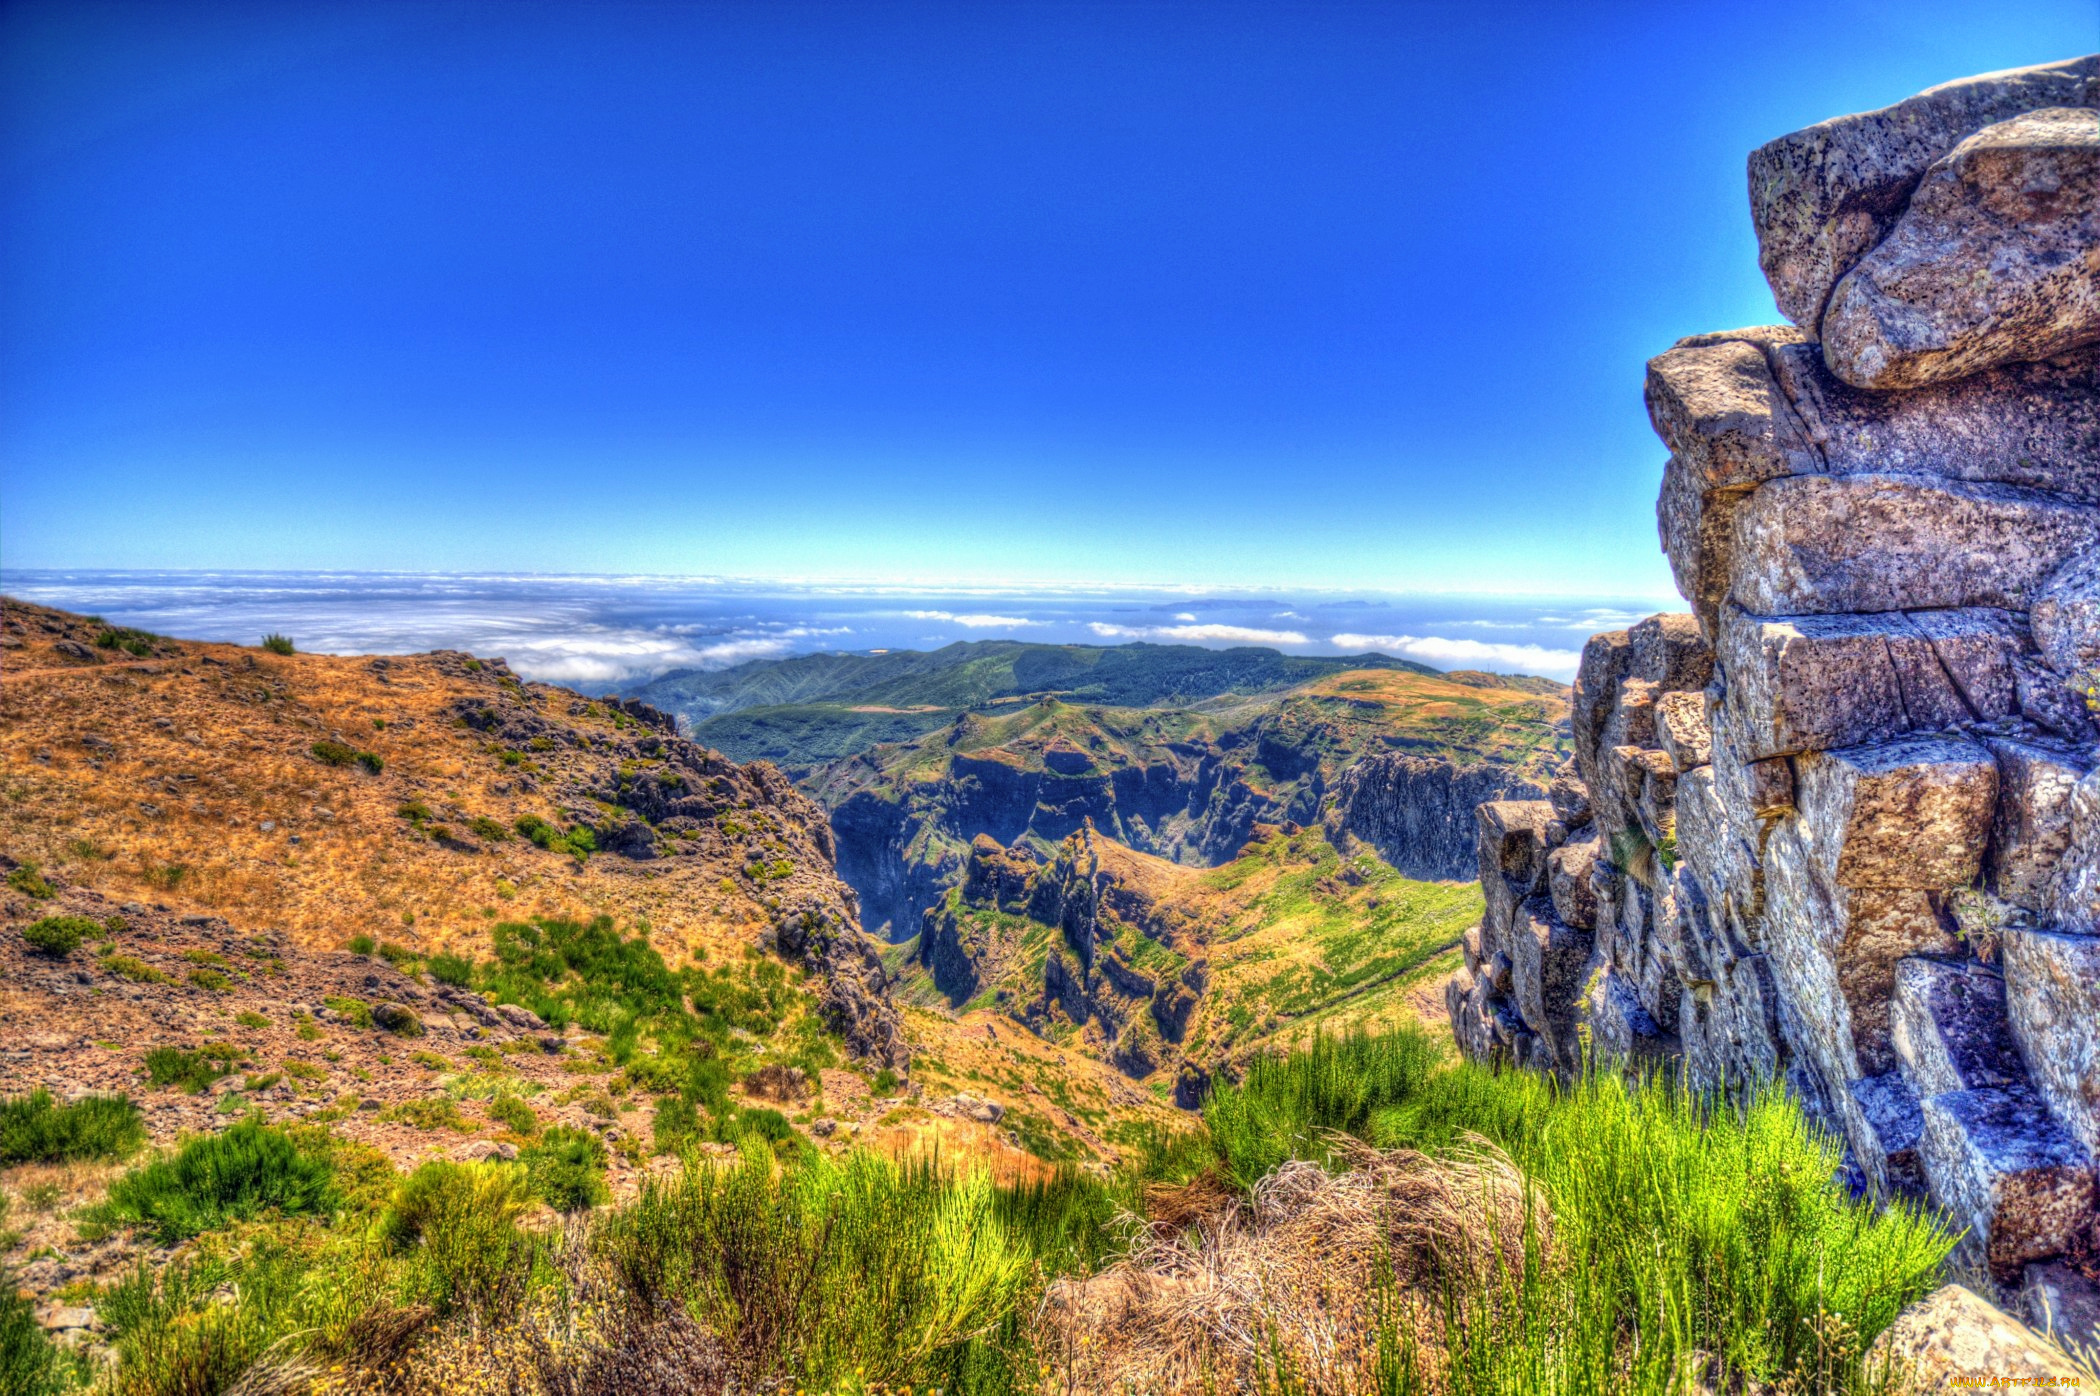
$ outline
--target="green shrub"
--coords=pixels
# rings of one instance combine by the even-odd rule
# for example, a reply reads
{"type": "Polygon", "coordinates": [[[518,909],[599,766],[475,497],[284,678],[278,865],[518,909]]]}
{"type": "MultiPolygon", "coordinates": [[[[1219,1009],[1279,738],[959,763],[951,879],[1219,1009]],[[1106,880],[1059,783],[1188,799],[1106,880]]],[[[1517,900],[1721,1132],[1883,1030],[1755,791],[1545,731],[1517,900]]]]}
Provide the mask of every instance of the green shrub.
{"type": "Polygon", "coordinates": [[[379,1118],[384,1121],[395,1121],[409,1124],[421,1130],[451,1129],[462,1133],[471,1131],[473,1126],[460,1112],[455,1102],[446,1097],[434,1097],[399,1103],[380,1112],[379,1118]]]}
{"type": "Polygon", "coordinates": [[[674,1096],[658,1101],[652,1128],[653,1145],[657,1153],[680,1153],[702,1138],[702,1125],[694,1105],[681,1097],[674,1096]]]}
{"type": "Polygon", "coordinates": [[[609,1193],[604,1178],[607,1161],[605,1147],[594,1134],[568,1126],[558,1126],[547,1129],[538,1141],[520,1152],[520,1162],[524,1165],[531,1192],[557,1210],[567,1212],[588,1209],[607,1200],[609,1193]]]}
{"type": "Polygon", "coordinates": [[[893,1097],[899,1093],[900,1085],[898,1075],[889,1067],[885,1066],[877,1071],[871,1083],[871,1094],[876,1097],[884,1098],[893,1097]]]}
{"type": "Polygon", "coordinates": [[[378,774],[383,768],[383,759],[371,752],[361,750],[331,739],[326,739],[312,744],[310,750],[313,756],[324,764],[336,767],[342,767],[356,764],[371,774],[378,774]]]}
{"type": "Polygon", "coordinates": [[[146,1132],[137,1106],[125,1096],[91,1096],[60,1106],[47,1091],[39,1088],[26,1096],[0,1099],[0,1164],[124,1158],[145,1142],[146,1132]]]}
{"type": "Polygon", "coordinates": [[[360,933],[349,937],[344,944],[346,950],[355,955],[368,956],[374,953],[376,944],[372,936],[360,933]]]}
{"type": "Polygon", "coordinates": [[[35,900],[47,900],[56,896],[56,888],[41,875],[39,864],[25,861],[7,874],[6,882],[8,886],[35,900]]]}
{"type": "Polygon", "coordinates": [[[362,1000],[345,996],[328,996],[323,999],[324,1004],[341,1016],[352,1026],[359,1029],[371,1029],[373,1025],[371,1006],[362,1000]]]}
{"type": "Polygon", "coordinates": [[[487,1111],[490,1118],[519,1134],[528,1137],[538,1132],[540,1124],[537,1114],[529,1104],[515,1095],[504,1093],[496,1096],[488,1102],[487,1111]]]}
{"type": "Polygon", "coordinates": [[[41,918],[22,931],[23,939],[33,948],[46,955],[58,958],[68,957],[85,939],[97,934],[100,928],[89,918],[77,916],[53,916],[41,918]]]}
{"type": "Polygon", "coordinates": [[[235,1016],[235,1022],[241,1026],[253,1029],[267,1028],[270,1021],[264,1014],[250,1010],[245,1010],[235,1016]]]}
{"type": "Polygon", "coordinates": [[[0,1390],[15,1396],[54,1396],[73,1387],[61,1353],[36,1320],[32,1302],[18,1292],[13,1275],[0,1270],[0,1390]]]}
{"type": "Polygon", "coordinates": [[[468,822],[469,830],[482,839],[489,842],[505,842],[511,837],[510,832],[499,821],[487,816],[476,816],[468,822]]]}
{"type": "Polygon", "coordinates": [[[517,1218],[531,1203],[524,1179],[513,1167],[435,1162],[425,1163],[400,1183],[379,1227],[386,1248],[411,1260],[410,1292],[443,1313],[463,1309],[485,1314],[505,1307],[522,1294],[532,1261],[532,1242],[517,1226],[517,1218]]]}
{"type": "Polygon", "coordinates": [[[417,958],[416,952],[392,942],[382,941],[377,947],[376,954],[391,965],[398,966],[417,958]]]}
{"type": "Polygon", "coordinates": [[[147,657],[153,653],[153,637],[149,632],[123,627],[106,627],[97,635],[96,643],[99,648],[120,649],[136,657],[147,657]]]}
{"type": "Polygon", "coordinates": [[[174,982],[170,975],[132,956],[117,954],[103,956],[99,962],[100,968],[114,976],[134,982],[168,984],[174,982]]]}
{"type": "Polygon", "coordinates": [[[271,653],[286,656],[294,655],[295,647],[292,638],[279,633],[272,632],[264,636],[261,642],[261,647],[271,653]]]}
{"type": "Polygon", "coordinates": [[[441,983],[465,989],[471,982],[473,973],[473,963],[464,957],[453,953],[441,953],[428,958],[426,967],[432,978],[441,983]]]}
{"type": "Polygon", "coordinates": [[[177,1154],[133,1170],[116,1181],[94,1219],[106,1223],[149,1228],[161,1243],[170,1245],[233,1220],[247,1220],[272,1209],[286,1214],[329,1214],[338,1205],[329,1162],[303,1150],[284,1130],[242,1121],[219,1134],[192,1138],[177,1154]]]}
{"type": "Polygon", "coordinates": [[[233,983],[226,975],[215,970],[200,968],[191,971],[186,977],[187,983],[210,992],[227,992],[233,987],[233,983]]]}
{"type": "Polygon", "coordinates": [[[147,1052],[144,1059],[150,1086],[154,1088],[179,1087],[193,1095],[232,1071],[229,1062],[218,1055],[172,1047],[158,1047],[147,1052]]]}

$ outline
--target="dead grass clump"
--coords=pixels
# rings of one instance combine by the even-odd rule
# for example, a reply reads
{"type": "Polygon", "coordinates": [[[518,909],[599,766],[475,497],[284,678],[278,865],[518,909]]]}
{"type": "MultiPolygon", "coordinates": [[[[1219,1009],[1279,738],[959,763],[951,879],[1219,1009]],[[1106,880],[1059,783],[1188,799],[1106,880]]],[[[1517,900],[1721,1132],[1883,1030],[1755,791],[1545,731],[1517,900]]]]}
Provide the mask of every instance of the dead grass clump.
{"type": "Polygon", "coordinates": [[[1214,1185],[1198,1181],[1174,1195],[1156,1194],[1161,1209],[1124,1259],[1091,1278],[1060,1280],[1047,1293],[1038,1320],[1040,1346],[1071,1391],[1186,1391],[1221,1386],[1245,1389],[1284,1366],[1314,1390],[1361,1386],[1382,1316],[1377,1310],[1378,1278],[1390,1274],[1393,1288],[1431,1300],[1448,1284],[1465,1285],[1503,1266],[1521,1271],[1527,1242],[1550,1253],[1553,1225],[1546,1202],[1504,1154],[1483,1140],[1470,1136],[1463,1151],[1439,1158],[1409,1150],[1381,1151],[1345,1138],[1332,1143],[1347,1171],[1332,1173],[1312,1161],[1290,1161],[1262,1180],[1246,1206],[1215,1206],[1214,1185]],[[1170,1213],[1189,1218],[1178,1231],[1161,1224],[1170,1213]]]}
{"type": "Polygon", "coordinates": [[[776,1062],[761,1067],[745,1078],[744,1087],[747,1093],[755,1097],[783,1104],[798,1102],[808,1094],[808,1075],[803,1069],[776,1062]]]}

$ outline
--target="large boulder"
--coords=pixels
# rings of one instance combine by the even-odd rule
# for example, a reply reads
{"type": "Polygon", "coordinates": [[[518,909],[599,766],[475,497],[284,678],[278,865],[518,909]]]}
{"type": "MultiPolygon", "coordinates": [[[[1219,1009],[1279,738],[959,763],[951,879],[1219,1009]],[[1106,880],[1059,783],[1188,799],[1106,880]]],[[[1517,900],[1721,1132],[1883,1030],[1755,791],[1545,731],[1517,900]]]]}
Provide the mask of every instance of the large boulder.
{"type": "Polygon", "coordinates": [[[1766,615],[1859,612],[1982,606],[2025,610],[2064,561],[2100,546],[2100,511],[2040,490],[1997,484],[1960,482],[1928,476],[1890,473],[1875,475],[1788,477],[1759,486],[1733,515],[1732,551],[1727,563],[1730,596],[1747,610],[1766,615]]]}
{"type": "Polygon", "coordinates": [[[1781,312],[1800,326],[1819,324],[1829,295],[1841,277],[1894,227],[1924,172],[1968,135],[2021,114],[2046,108],[2100,106],[2100,57],[2090,57],[1976,76],[1937,86],[1887,108],[1831,119],[1779,138],[1752,152],[1748,162],[1749,193],[1761,264],[1781,312]]]}
{"type": "Polygon", "coordinates": [[[1950,1284],[1904,1309],[1871,1347],[1867,1365],[1870,1380],[1892,1379],[1892,1389],[1951,1390],[1964,1386],[1980,1389],[2017,1383],[2077,1388],[2081,1374],[2065,1355],[2024,1324],[1963,1286],[1950,1284]]]}
{"type": "Polygon", "coordinates": [[[1825,360],[1834,374],[1854,386],[1882,390],[1914,388],[1966,376],[2003,362],[2045,359],[2100,338],[2100,111],[2052,107],[2004,121],[1969,136],[1928,169],[1895,229],[1840,281],[1820,322],[1825,360]]]}

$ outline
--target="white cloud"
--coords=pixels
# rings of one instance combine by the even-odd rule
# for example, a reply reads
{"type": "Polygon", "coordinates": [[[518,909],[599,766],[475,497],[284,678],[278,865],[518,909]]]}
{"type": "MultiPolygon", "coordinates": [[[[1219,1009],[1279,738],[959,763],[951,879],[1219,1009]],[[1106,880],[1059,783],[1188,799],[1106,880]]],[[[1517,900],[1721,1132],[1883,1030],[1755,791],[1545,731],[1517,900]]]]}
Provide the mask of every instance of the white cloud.
{"type": "Polygon", "coordinates": [[[1195,622],[1198,618],[1192,613],[1182,612],[1184,613],[1178,613],[1172,618],[1179,622],[1195,622]]]}
{"type": "Polygon", "coordinates": [[[1192,643],[1215,642],[1260,645],[1302,645],[1310,643],[1308,637],[1300,632],[1262,629],[1222,624],[1189,624],[1153,627],[1131,627],[1092,621],[1087,628],[1100,637],[1148,640],[1168,640],[1192,643]]]}
{"type": "Polygon", "coordinates": [[[1541,675],[1558,679],[1571,679],[1581,658],[1577,651],[1552,649],[1532,644],[1505,644],[1432,636],[1388,636],[1345,633],[1332,636],[1332,644],[1346,652],[1376,652],[1415,660],[1442,668],[1478,668],[1492,671],[1541,675]]]}
{"type": "Polygon", "coordinates": [[[1047,623],[1023,618],[981,613],[958,613],[934,610],[915,610],[903,612],[905,616],[915,619],[941,621],[973,629],[1009,629],[1041,625],[1047,623]]]}

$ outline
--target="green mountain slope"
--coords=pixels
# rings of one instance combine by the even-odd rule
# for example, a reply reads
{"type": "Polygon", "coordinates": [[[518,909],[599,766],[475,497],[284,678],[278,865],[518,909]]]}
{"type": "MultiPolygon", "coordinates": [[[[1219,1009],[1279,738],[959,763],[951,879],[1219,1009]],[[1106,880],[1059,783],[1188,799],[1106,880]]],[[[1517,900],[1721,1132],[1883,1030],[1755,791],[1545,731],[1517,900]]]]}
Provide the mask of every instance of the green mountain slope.
{"type": "Polygon", "coordinates": [[[740,750],[740,738],[765,729],[719,722],[723,716],[760,708],[894,709],[906,715],[924,709],[971,709],[1026,697],[1056,696],[1072,702],[1117,706],[1178,706],[1226,694],[1274,692],[1349,669],[1389,669],[1428,674],[1435,670],[1376,654],[1339,659],[1290,656],[1268,648],[1209,649],[1196,646],[1137,644],[1107,646],[1031,644],[1013,641],[959,642],[931,652],[836,653],[749,662],[719,671],[675,671],[632,689],[629,694],[684,719],[701,739],[739,760],[754,757],[740,750]]]}

